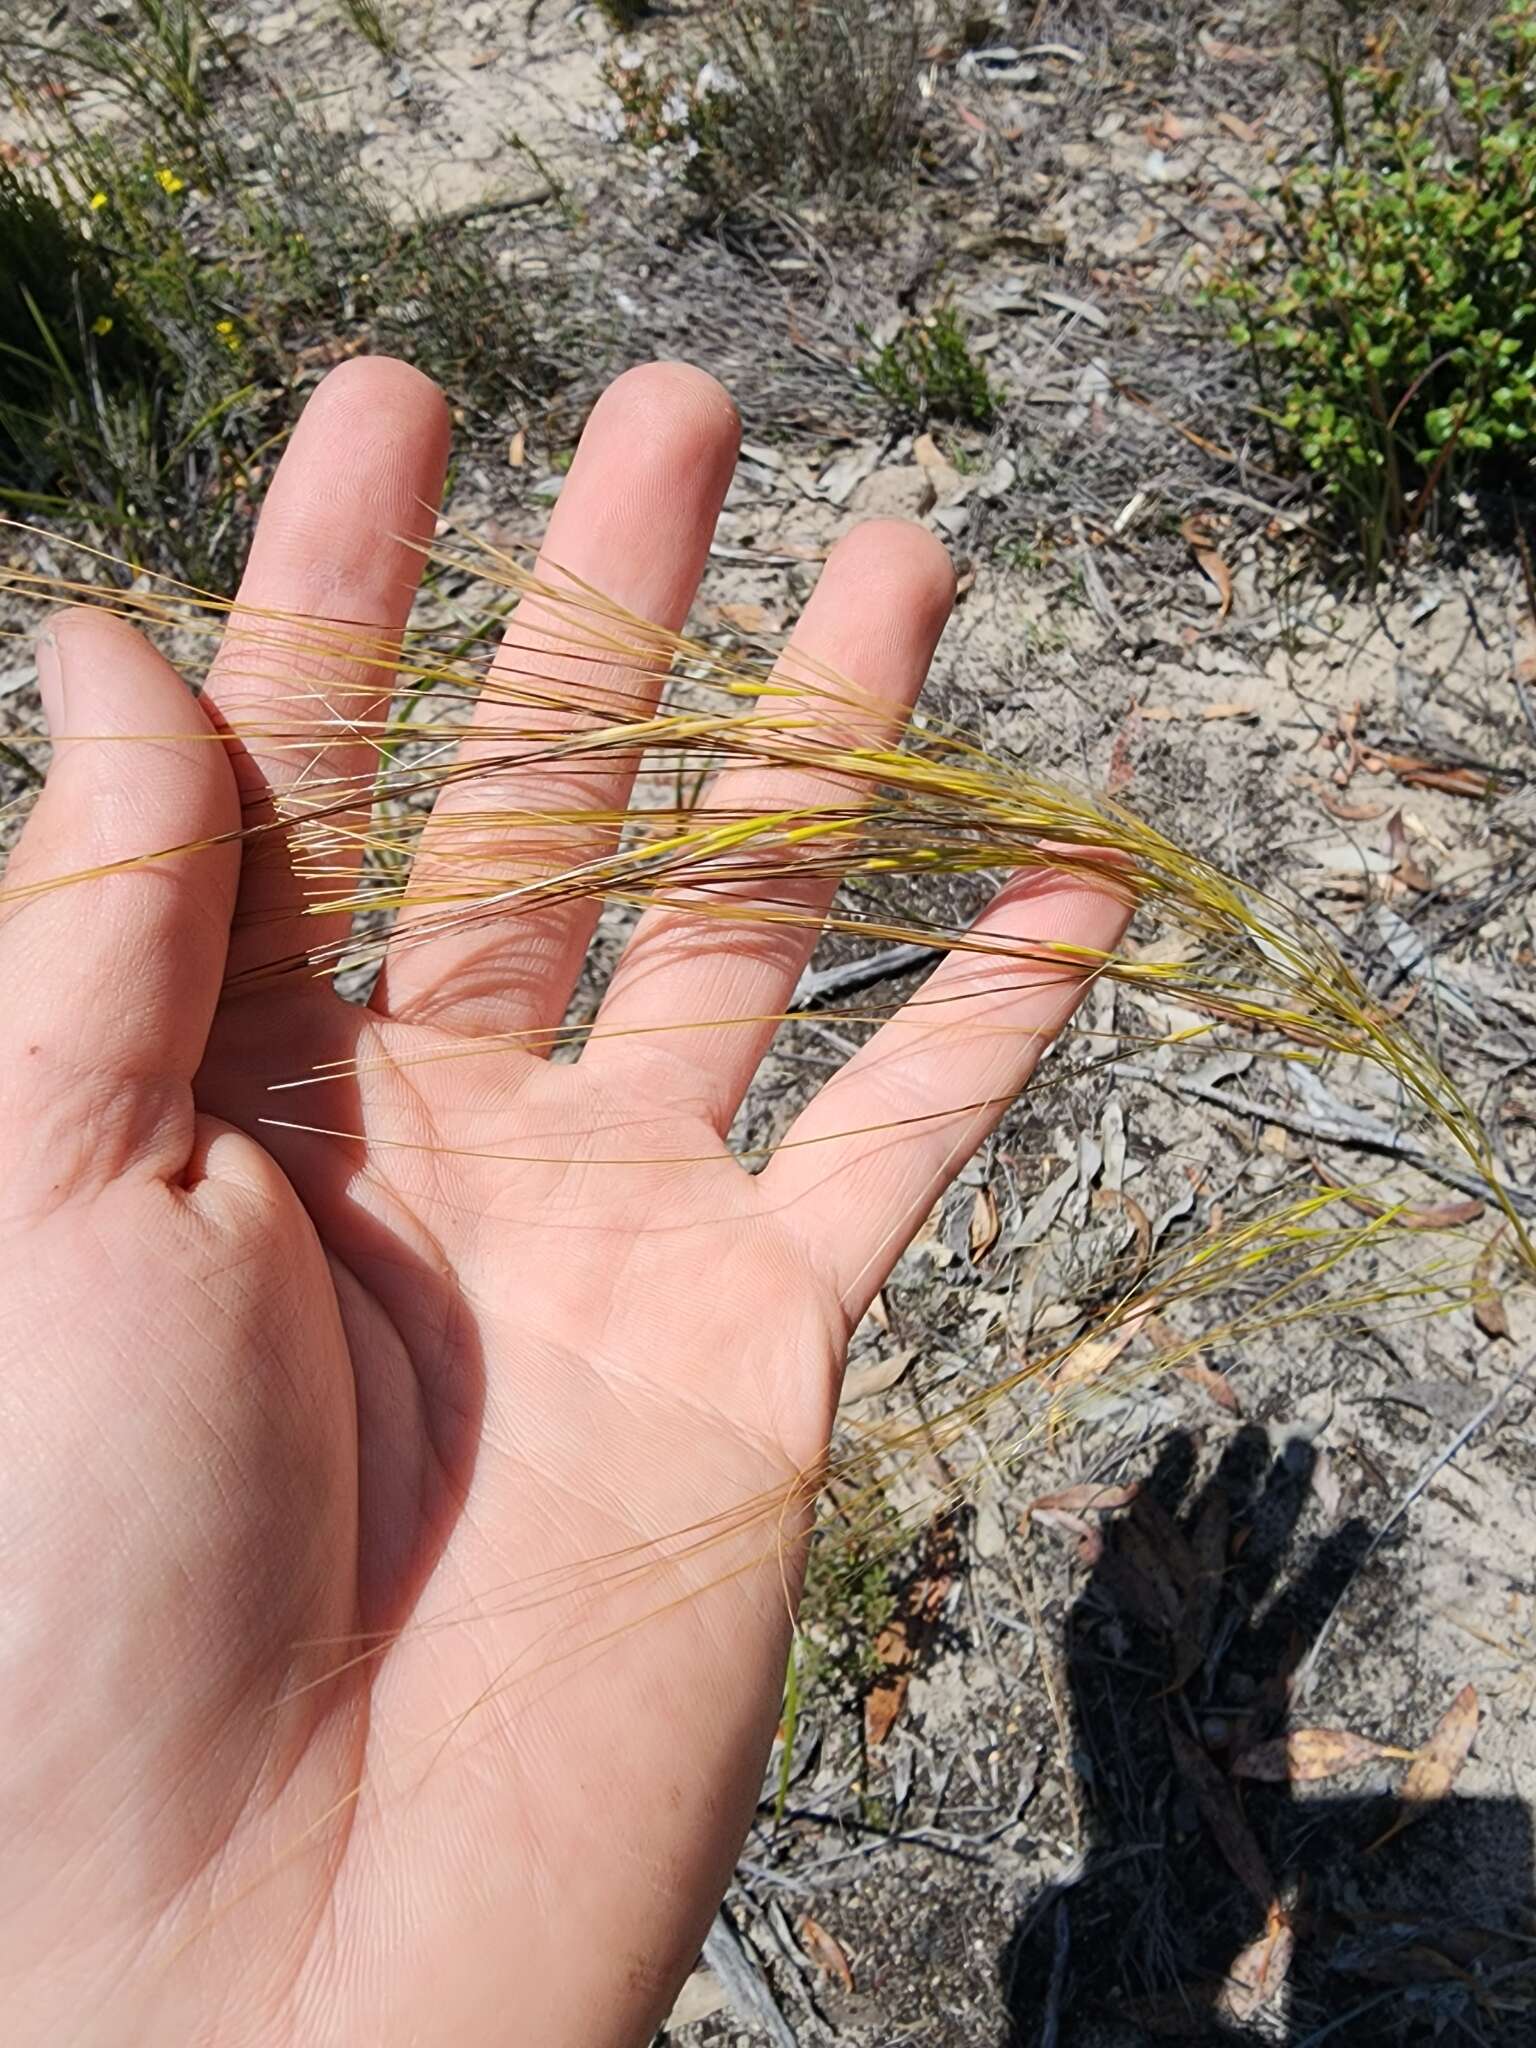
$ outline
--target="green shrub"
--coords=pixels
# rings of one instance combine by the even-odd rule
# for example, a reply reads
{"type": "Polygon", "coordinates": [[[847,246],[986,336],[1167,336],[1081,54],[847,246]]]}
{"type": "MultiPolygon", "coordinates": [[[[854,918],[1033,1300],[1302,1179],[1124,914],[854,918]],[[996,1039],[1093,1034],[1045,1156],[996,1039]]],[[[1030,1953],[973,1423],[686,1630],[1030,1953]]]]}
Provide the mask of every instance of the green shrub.
{"type": "MultiPolygon", "coordinates": [[[[1000,401],[981,364],[970,351],[965,323],[953,307],[946,302],[925,317],[907,322],[894,338],[865,360],[859,373],[898,416],[917,424],[938,419],[985,428],[994,423],[1000,401]]],[[[871,340],[867,329],[859,329],[862,340],[871,340]]]]}
{"type": "Polygon", "coordinates": [[[746,0],[746,5],[719,7],[708,19],[704,42],[684,48],[675,67],[614,60],[605,74],[619,104],[625,138],[671,167],[716,217],[768,200],[840,202],[877,199],[913,160],[919,109],[917,81],[921,21],[916,0],[746,0]]]}
{"type": "Polygon", "coordinates": [[[1503,457],[1525,458],[1536,424],[1536,15],[1529,0],[1519,0],[1494,24],[1481,74],[1453,78],[1450,107],[1438,111],[1416,104],[1410,77],[1382,61],[1353,72],[1334,95],[1336,150],[1331,162],[1300,167],[1283,183],[1274,233],[1254,261],[1218,274],[1213,296],[1234,314],[1233,338],[1250,351],[1264,411],[1335,500],[1372,576],[1392,546],[1434,518],[1451,492],[1503,457]]]}

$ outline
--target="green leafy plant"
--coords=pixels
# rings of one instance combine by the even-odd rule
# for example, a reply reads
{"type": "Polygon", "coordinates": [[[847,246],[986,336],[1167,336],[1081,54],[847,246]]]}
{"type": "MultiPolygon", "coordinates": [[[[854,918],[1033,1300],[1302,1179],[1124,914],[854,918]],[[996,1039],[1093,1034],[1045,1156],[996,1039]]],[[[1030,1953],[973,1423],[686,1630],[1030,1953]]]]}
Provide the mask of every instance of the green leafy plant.
{"type": "Polygon", "coordinates": [[[711,217],[743,211],[766,200],[837,202],[875,199],[885,193],[915,153],[919,112],[917,78],[921,25],[917,0],[893,0],[872,7],[867,0],[751,0],[743,7],[720,7],[709,17],[703,41],[684,50],[675,69],[615,60],[606,75],[618,101],[624,138],[677,167],[682,185],[703,200],[711,217]]]}
{"type": "Polygon", "coordinates": [[[1481,71],[1453,78],[1450,107],[1439,111],[1417,104],[1409,71],[1377,60],[1349,74],[1332,96],[1336,153],[1292,172],[1281,188],[1275,229],[1251,261],[1218,272],[1211,293],[1233,315],[1232,337],[1250,353],[1262,409],[1303,465],[1319,475],[1356,539],[1369,576],[1403,538],[1434,522],[1454,490],[1503,459],[1526,457],[1536,422],[1536,7],[1518,0],[1494,23],[1481,71]]]}
{"type": "Polygon", "coordinates": [[[826,1526],[809,1551],[806,1577],[799,1610],[795,1668],[800,1698],[821,1693],[852,1705],[881,1670],[876,1644],[896,1612],[896,1570],[902,1537],[898,1519],[881,1504],[860,1504],[858,1514],[844,1518],[834,1505],[822,1508],[826,1526]]]}
{"type": "MultiPolygon", "coordinates": [[[[877,348],[860,366],[861,377],[899,416],[917,422],[944,420],[980,427],[992,425],[999,410],[999,396],[969,346],[965,321],[947,301],[924,317],[907,322],[892,340],[877,348]]],[[[872,341],[868,330],[860,328],[860,339],[872,341]]]]}

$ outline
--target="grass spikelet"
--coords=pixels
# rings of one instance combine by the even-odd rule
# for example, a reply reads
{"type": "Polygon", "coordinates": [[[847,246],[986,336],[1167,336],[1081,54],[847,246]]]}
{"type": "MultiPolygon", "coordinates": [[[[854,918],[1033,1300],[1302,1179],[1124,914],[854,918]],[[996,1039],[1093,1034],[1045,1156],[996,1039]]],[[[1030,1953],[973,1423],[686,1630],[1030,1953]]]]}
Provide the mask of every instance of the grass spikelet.
{"type": "MultiPolygon", "coordinates": [[[[1352,1063],[1383,1075],[1415,1162],[1496,1209],[1510,1265],[1531,1272],[1530,1195],[1505,1185],[1487,1132],[1461,1087],[1300,910],[1169,837],[1121,804],[1045,780],[943,724],[914,721],[897,735],[857,684],[789,651],[771,669],[642,622],[574,578],[536,575],[520,552],[459,535],[428,551],[431,570],[478,586],[479,628],[412,628],[391,642],[348,622],[252,613],[208,592],[134,570],[125,587],[10,568],[0,578],[13,599],[97,604],[163,636],[185,663],[233,627],[226,656],[273,684],[271,710],[231,729],[243,745],[306,762],[277,816],[246,830],[286,835],[315,917],[346,917],[349,933],[263,971],[328,975],[440,934],[531,915],[577,896],[635,910],[666,905],[700,922],[808,924],[857,940],[1031,962],[1106,979],[1201,1020],[1096,1058],[1082,1035],[1077,1063],[1051,1062],[1033,1086],[1040,1092],[1159,1044],[1204,1055],[1222,1044],[1312,1070],[1352,1063]],[[1113,958],[979,930],[951,908],[957,886],[1029,873],[1086,874],[1134,904],[1133,944],[1113,958]],[[726,810],[710,801],[720,771],[746,765],[816,792],[777,809],[726,810]],[[619,764],[637,769],[635,799],[625,811],[581,799],[583,782],[619,764]],[[342,732],[368,746],[366,772],[337,775],[317,753],[317,738],[342,732]],[[519,806],[519,779],[555,767],[571,801],[555,811],[519,806]],[[331,673],[341,656],[387,677],[339,697],[331,673]],[[842,885],[831,917],[805,909],[807,882],[842,885]],[[474,799],[433,815],[445,791],[474,799]]],[[[903,1460],[950,1458],[990,1422],[983,1457],[1013,1459],[1131,1380],[1317,1317],[1423,1314],[1467,1303],[1489,1241],[1470,1224],[1426,1233],[1390,1190],[1291,1182],[1237,1218],[1150,1250],[1067,1336],[1036,1343],[1025,1330],[1007,1371],[915,1424],[847,1430],[831,1465],[844,1509],[903,1460]]],[[[271,1121],[344,1139],[354,1135],[325,1112],[325,1088],[348,1071],[335,1065],[279,1082],[271,1121]]],[[[461,1041],[423,1057],[493,1059],[524,1037],[461,1041]]],[[[536,1034],[545,1050],[579,1048],[593,1027],[570,1024],[536,1034]]],[[[867,997],[838,1012],[855,1029],[882,1021],[887,1007],[867,997]]],[[[815,1020],[795,1006],[773,1019],[788,1033],[815,1020]]],[[[648,1029],[685,1034],[696,1022],[680,1015],[648,1029]]],[[[772,1152],[772,1142],[737,1149],[750,1165],[772,1152]]],[[[36,736],[18,730],[5,743],[26,756],[36,736]]]]}

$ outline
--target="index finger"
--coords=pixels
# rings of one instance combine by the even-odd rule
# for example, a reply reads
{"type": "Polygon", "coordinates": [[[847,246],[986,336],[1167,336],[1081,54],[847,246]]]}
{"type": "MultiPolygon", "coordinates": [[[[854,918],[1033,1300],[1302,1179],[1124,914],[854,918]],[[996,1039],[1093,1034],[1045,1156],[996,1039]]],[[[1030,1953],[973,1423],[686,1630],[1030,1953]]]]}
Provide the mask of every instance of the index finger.
{"type": "MultiPolygon", "coordinates": [[[[374,753],[365,732],[396,687],[393,655],[414,603],[448,460],[449,420],[444,397],[432,381],[401,361],[363,357],[330,372],[310,399],[268,490],[231,621],[207,679],[204,699],[240,742],[231,750],[247,826],[274,817],[274,800],[289,797],[307,780],[363,776],[374,753]]],[[[345,933],[346,920],[306,918],[304,885],[293,871],[285,834],[277,831],[247,843],[229,965],[231,975],[298,956],[345,933]]]]}

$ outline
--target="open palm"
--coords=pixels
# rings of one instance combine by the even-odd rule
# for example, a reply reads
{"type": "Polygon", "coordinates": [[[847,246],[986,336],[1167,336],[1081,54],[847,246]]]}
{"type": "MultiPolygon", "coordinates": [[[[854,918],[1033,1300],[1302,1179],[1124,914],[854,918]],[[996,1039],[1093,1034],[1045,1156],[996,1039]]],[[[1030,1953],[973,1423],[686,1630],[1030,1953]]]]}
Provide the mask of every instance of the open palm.
{"type": "MultiPolygon", "coordinates": [[[[744,1172],[723,1141],[772,1028],[730,1022],[783,1009],[810,932],[651,911],[629,943],[583,1057],[557,1065],[529,1050],[423,1059],[561,1020],[592,933],[589,902],[455,930],[406,924],[369,1008],[345,1004],[313,976],[224,978],[320,939],[277,839],[233,836],[316,751],[210,740],[209,713],[131,629],[99,613],[56,620],[39,659],[56,760],[12,868],[3,925],[6,1352],[0,1431],[7,1481],[0,1629],[0,1993],[13,2043],[642,2043],[695,1955],[750,1815],[778,1708],[804,1505],[827,1440],[848,1334],[911,1234],[1073,1005],[1075,986],[1029,965],[958,955],[938,971],[951,1001],[910,1006],[824,1090],[762,1173],[744,1172]],[[36,881],[206,837],[203,851],[30,894],[36,881]],[[345,1076],[296,1098],[269,1092],[329,1060],[345,1076]]],[[[337,371],[311,404],[271,489],[240,600],[244,608],[403,628],[447,449],[442,400],[415,372],[377,360],[337,371]]],[[[735,417],[718,385],[677,365],[624,377],[596,408],[547,538],[548,560],[668,628],[690,605],[735,455],[735,417]]],[[[796,640],[901,716],[919,687],[951,598],[943,552],[916,528],[858,529],[834,551],[796,640]]],[[[237,618],[203,700],[237,732],[324,725],[326,773],[362,765],[331,709],[354,715],[368,670],[331,661],[332,703],[254,660],[237,618]]],[[[536,760],[446,793],[418,873],[428,881],[475,802],[548,814],[624,804],[624,778],[571,788],[536,760]]],[[[1118,937],[1122,906],[1077,881],[1034,879],[988,913],[995,930],[1105,948],[1118,937]]],[[[730,808],[798,801],[792,774],[741,770],[706,800],[730,808]]]]}

